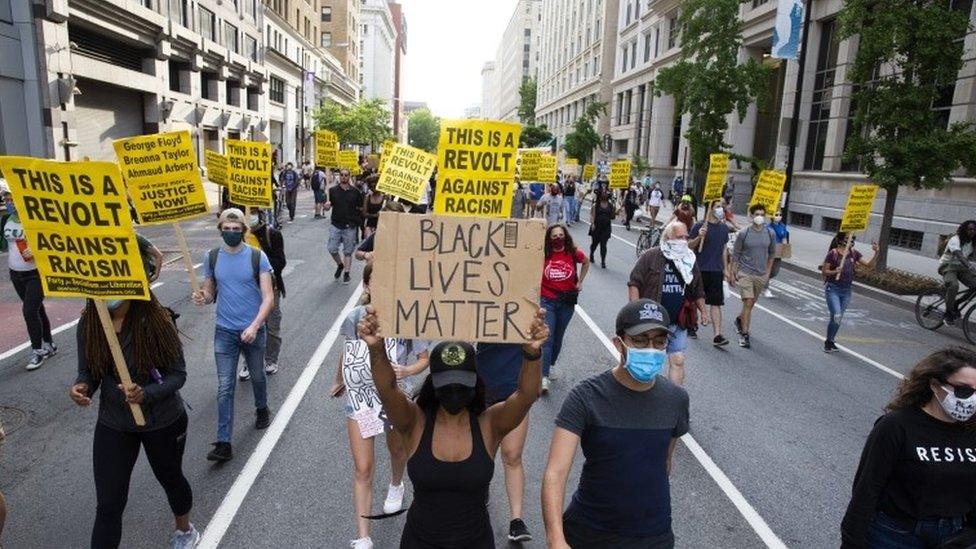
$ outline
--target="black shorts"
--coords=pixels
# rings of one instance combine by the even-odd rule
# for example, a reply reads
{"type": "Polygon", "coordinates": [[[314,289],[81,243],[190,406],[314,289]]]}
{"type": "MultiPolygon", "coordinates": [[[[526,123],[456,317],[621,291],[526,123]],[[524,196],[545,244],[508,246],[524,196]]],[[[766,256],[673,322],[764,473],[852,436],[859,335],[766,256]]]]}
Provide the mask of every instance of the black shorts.
{"type": "Polygon", "coordinates": [[[724,306],[724,292],[723,285],[724,275],[722,272],[702,271],[701,274],[705,297],[705,302],[707,305],[720,306],[724,306]]]}
{"type": "Polygon", "coordinates": [[[618,549],[673,549],[675,545],[674,536],[671,531],[661,535],[652,537],[631,537],[623,536],[613,533],[596,530],[587,526],[570,515],[564,517],[563,526],[565,539],[569,545],[575,549],[599,549],[611,547],[618,549]]]}

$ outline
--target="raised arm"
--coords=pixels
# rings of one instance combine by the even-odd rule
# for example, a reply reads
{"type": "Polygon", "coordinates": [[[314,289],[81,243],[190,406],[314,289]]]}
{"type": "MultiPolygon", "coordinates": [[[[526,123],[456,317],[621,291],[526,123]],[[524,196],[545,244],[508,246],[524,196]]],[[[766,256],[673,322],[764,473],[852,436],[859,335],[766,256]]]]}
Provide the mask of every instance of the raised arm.
{"type": "Polygon", "coordinates": [[[545,310],[540,308],[537,312],[529,331],[530,341],[524,344],[522,348],[523,356],[532,358],[524,358],[522,364],[516,391],[506,400],[490,407],[486,412],[491,426],[495,441],[500,442],[502,438],[517,427],[528,413],[532,405],[538,397],[541,389],[541,369],[542,347],[550,335],[545,320],[545,310]]]}
{"type": "Polygon", "coordinates": [[[373,381],[388,418],[396,430],[402,434],[409,435],[413,430],[421,415],[419,407],[412,401],[398,388],[396,375],[387,355],[378,316],[372,306],[367,306],[367,313],[359,323],[357,330],[359,338],[365,341],[368,347],[370,355],[370,363],[373,381]]]}

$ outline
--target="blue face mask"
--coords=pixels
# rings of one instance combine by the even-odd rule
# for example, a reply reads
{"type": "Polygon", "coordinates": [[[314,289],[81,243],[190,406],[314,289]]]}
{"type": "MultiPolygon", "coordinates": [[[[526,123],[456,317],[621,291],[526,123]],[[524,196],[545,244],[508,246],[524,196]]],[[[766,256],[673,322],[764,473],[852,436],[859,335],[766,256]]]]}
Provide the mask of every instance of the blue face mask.
{"type": "Polygon", "coordinates": [[[636,349],[625,345],[627,352],[624,366],[628,373],[637,381],[641,383],[648,383],[654,379],[662,370],[667,360],[667,355],[666,351],[657,349],[636,349]]]}
{"type": "Polygon", "coordinates": [[[106,306],[108,310],[112,311],[116,310],[124,304],[124,300],[106,300],[106,306]]]}
{"type": "Polygon", "coordinates": [[[226,231],[222,231],[221,233],[223,240],[228,246],[232,248],[240,245],[243,239],[244,235],[242,232],[226,231]]]}

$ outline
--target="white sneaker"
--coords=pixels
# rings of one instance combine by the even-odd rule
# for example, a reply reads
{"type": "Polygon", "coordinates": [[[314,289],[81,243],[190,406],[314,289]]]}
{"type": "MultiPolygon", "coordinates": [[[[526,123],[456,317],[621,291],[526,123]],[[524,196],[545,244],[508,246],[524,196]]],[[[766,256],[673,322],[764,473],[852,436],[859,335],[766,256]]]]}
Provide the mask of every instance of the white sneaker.
{"type": "Polygon", "coordinates": [[[549,390],[550,382],[550,378],[548,377],[543,377],[542,380],[541,387],[541,391],[543,395],[548,394],[549,390]]]}
{"type": "Polygon", "coordinates": [[[550,372],[548,378],[552,381],[557,379],[556,364],[551,364],[550,368],[550,372]]]}
{"type": "Polygon", "coordinates": [[[366,537],[350,541],[350,547],[353,549],[373,549],[374,545],[370,537],[366,537]]]}
{"type": "Polygon", "coordinates": [[[245,363],[240,369],[238,374],[239,380],[244,381],[249,381],[250,377],[250,373],[245,363]]]}
{"type": "Polygon", "coordinates": [[[390,514],[398,512],[402,509],[403,499],[405,490],[403,482],[399,486],[389,485],[387,495],[383,507],[384,514],[390,514]]]}
{"type": "Polygon", "coordinates": [[[195,547],[201,538],[201,534],[196,529],[191,522],[189,531],[176,530],[171,536],[170,541],[171,549],[191,549],[195,547]]]}
{"type": "Polygon", "coordinates": [[[276,363],[267,363],[265,366],[265,371],[267,375],[273,375],[277,373],[278,371],[278,364],[276,363]]]}
{"type": "Polygon", "coordinates": [[[774,295],[768,287],[763,293],[763,297],[766,298],[771,299],[775,297],[774,295]]]}
{"type": "Polygon", "coordinates": [[[29,361],[25,368],[28,371],[37,370],[50,355],[48,351],[42,348],[33,350],[29,361]]]}

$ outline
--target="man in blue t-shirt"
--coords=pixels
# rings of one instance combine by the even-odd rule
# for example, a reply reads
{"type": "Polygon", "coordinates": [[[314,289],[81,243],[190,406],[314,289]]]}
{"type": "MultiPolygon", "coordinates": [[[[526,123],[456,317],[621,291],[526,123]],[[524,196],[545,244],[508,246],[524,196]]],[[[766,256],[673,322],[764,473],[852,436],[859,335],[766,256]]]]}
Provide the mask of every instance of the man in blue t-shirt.
{"type": "Polygon", "coordinates": [[[204,281],[201,289],[192,295],[194,303],[199,306],[216,301],[216,325],[214,339],[214,349],[218,380],[218,420],[217,441],[207,458],[212,461],[229,461],[232,457],[231,436],[233,428],[234,398],[236,383],[236,367],[242,353],[250,373],[256,408],[256,429],[265,429],[270,423],[264,362],[266,339],[265,322],[274,305],[271,265],[265,253],[243,243],[247,229],[243,212],[235,208],[228,208],[221,213],[217,225],[224,245],[207,252],[203,260],[204,281]]]}
{"type": "Polygon", "coordinates": [[[557,418],[542,487],[543,515],[550,547],[595,548],[673,548],[674,542],[671,520],[669,473],[672,456],[678,438],[687,433],[689,421],[689,399],[686,391],[659,374],[667,361],[666,352],[670,321],[667,311],[652,299],[639,299],[626,304],[617,315],[614,344],[621,357],[618,366],[580,382],[568,395],[557,418]],[[568,508],[563,511],[567,479],[579,446],[585,459],[578,487],[568,508]]]}

